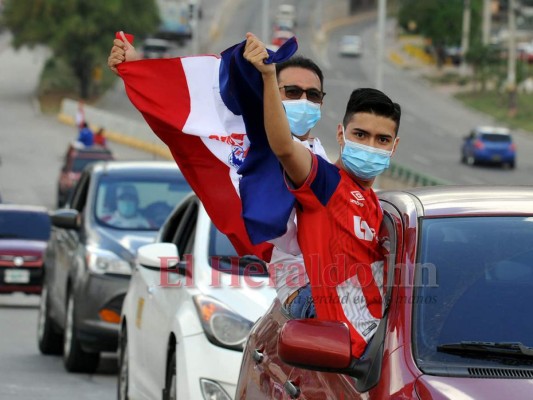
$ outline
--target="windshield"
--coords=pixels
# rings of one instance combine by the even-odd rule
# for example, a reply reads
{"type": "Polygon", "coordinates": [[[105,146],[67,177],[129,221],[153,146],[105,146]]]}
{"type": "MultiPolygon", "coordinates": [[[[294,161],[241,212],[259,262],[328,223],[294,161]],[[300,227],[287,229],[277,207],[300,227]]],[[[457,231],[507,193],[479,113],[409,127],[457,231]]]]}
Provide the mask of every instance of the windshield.
{"type": "Polygon", "coordinates": [[[235,249],[226,235],[221,232],[213,225],[211,225],[209,247],[209,261],[212,268],[222,272],[228,273],[232,275],[242,275],[256,277],[268,277],[268,271],[265,263],[258,258],[252,255],[239,257],[235,249]]]}
{"type": "MultiPolygon", "coordinates": [[[[533,301],[533,217],[485,217],[430,219],[422,221],[419,258],[415,279],[414,298],[418,300],[413,305],[413,331],[415,358],[422,370],[438,364],[442,368],[443,363],[457,364],[502,363],[504,359],[513,356],[509,350],[505,356],[495,354],[494,347],[500,348],[502,343],[520,344],[526,347],[533,347],[533,319],[529,317],[528,308],[533,301]],[[475,342],[495,343],[492,349],[487,345],[472,350],[475,342]]],[[[522,357],[518,362],[532,366],[533,362],[522,357]]]]}
{"type": "Polygon", "coordinates": [[[0,210],[0,239],[20,239],[33,240],[48,241],[50,235],[51,223],[48,214],[39,212],[4,210],[0,210]]]}
{"type": "Polygon", "coordinates": [[[154,231],[159,229],[173,209],[191,190],[188,184],[177,175],[162,177],[149,177],[133,179],[105,176],[100,179],[97,191],[95,210],[95,217],[99,223],[119,229],[134,230],[149,230],[154,231]]]}

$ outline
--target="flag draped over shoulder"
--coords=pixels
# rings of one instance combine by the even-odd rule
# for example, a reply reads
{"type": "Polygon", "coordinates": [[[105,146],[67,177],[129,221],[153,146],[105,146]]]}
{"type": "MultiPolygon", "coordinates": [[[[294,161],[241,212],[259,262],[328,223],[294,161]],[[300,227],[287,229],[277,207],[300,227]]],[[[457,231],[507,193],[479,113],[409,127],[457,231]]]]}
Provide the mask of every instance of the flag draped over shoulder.
{"type": "MultiPolygon", "coordinates": [[[[226,234],[240,255],[252,254],[269,261],[272,246],[254,235],[254,231],[247,230],[243,217],[243,204],[254,203],[253,196],[243,195],[248,200],[241,204],[242,188],[239,195],[239,169],[251,153],[255,156],[256,152],[250,153],[249,135],[255,138],[256,128],[262,128],[259,134],[266,139],[262,120],[262,81],[258,72],[252,65],[251,80],[246,79],[246,90],[254,88],[254,108],[260,98],[260,123],[241,116],[242,110],[246,110],[247,94],[243,92],[239,81],[247,71],[238,66],[243,63],[242,51],[245,46],[243,42],[225,51],[222,57],[209,55],[164,59],[143,60],[118,64],[118,71],[124,82],[127,95],[134,106],[140,111],[152,130],[169,148],[182,173],[200,199],[213,222],[220,231],[226,234]]],[[[287,52],[288,46],[283,50],[271,55],[272,60],[281,61],[294,53],[295,49],[287,52]]],[[[261,208],[266,204],[271,207],[276,198],[264,199],[262,205],[254,208],[265,216],[269,210],[261,208]]],[[[276,162],[278,180],[283,178],[276,162]]],[[[256,178],[245,169],[253,182],[256,178]]],[[[286,224],[286,218],[282,225],[284,230],[286,224]]],[[[273,163],[270,157],[268,166],[273,163]]],[[[255,222],[253,218],[247,221],[255,222]]]]}

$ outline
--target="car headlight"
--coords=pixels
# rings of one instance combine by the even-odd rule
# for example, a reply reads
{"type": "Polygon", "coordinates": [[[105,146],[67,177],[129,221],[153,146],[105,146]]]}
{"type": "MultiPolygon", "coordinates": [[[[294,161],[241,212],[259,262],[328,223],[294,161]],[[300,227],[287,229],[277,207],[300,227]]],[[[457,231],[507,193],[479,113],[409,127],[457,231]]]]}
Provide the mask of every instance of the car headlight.
{"type": "Polygon", "coordinates": [[[210,297],[201,295],[197,295],[193,298],[205,333],[210,342],[218,346],[239,351],[243,351],[246,340],[252,327],[253,323],[233,311],[224,304],[210,297]]]}
{"type": "Polygon", "coordinates": [[[97,274],[112,274],[131,275],[132,269],[130,263],[119,257],[115,253],[105,250],[93,247],[87,247],[87,265],[90,271],[97,274]]]}

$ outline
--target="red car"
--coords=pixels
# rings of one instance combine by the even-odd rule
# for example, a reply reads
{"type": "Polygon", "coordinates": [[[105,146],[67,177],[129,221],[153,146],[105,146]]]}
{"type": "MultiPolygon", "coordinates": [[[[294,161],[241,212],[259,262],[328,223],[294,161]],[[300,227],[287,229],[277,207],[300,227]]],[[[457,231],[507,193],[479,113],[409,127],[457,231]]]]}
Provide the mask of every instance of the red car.
{"type": "Polygon", "coordinates": [[[60,172],[57,188],[57,206],[60,207],[64,206],[72,189],[79,179],[81,172],[86,166],[96,161],[107,160],[113,160],[114,157],[111,151],[107,148],[96,145],[94,146],[86,147],[79,143],[70,143],[65,155],[63,165],[60,172]]]}
{"type": "Polygon", "coordinates": [[[22,292],[28,294],[40,294],[43,274],[43,256],[51,230],[51,224],[47,209],[42,207],[5,204],[0,204],[0,293],[7,293],[22,292]]]}
{"type": "Polygon", "coordinates": [[[290,319],[277,301],[253,327],[245,348],[235,399],[304,399],[308,400],[341,399],[530,399],[533,385],[533,321],[528,312],[533,297],[533,186],[514,187],[474,186],[437,186],[379,193],[384,212],[383,237],[389,239],[391,255],[388,260],[385,314],[363,357],[352,359],[349,329],[342,322],[311,319],[290,319]]]}

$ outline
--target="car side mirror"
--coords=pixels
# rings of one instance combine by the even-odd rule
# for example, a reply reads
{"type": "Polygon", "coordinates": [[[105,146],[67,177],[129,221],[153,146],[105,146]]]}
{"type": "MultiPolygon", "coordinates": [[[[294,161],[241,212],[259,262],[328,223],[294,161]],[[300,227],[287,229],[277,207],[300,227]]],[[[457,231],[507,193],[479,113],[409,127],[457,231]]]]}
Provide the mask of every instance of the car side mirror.
{"type": "Polygon", "coordinates": [[[61,228],[68,229],[78,230],[81,225],[81,219],[80,214],[77,210],[73,209],[60,209],[51,213],[50,216],[51,222],[53,226],[61,228]]]}
{"type": "Polygon", "coordinates": [[[296,319],[287,321],[281,329],[278,339],[278,355],[283,362],[296,367],[312,370],[344,374],[351,376],[356,379],[355,385],[358,392],[364,393],[376,385],[380,380],[387,320],[385,316],[380,322],[374,335],[361,358],[354,358],[351,354],[351,343],[348,325],[338,321],[322,321],[314,319],[296,319]]]}
{"type": "Polygon", "coordinates": [[[165,271],[172,271],[184,275],[188,274],[187,266],[185,262],[180,262],[177,246],[173,243],[164,242],[160,243],[154,243],[142,246],[137,251],[137,263],[141,266],[149,269],[165,271]]]}

